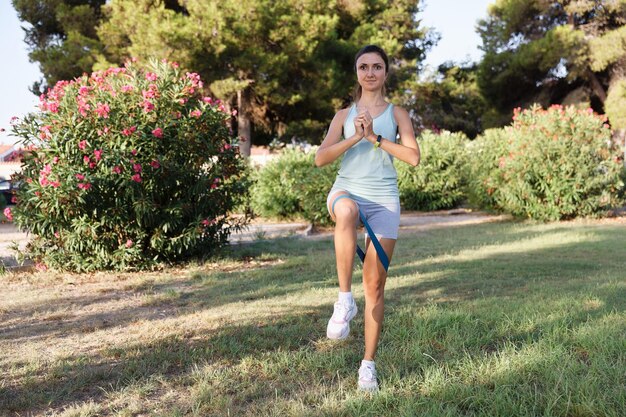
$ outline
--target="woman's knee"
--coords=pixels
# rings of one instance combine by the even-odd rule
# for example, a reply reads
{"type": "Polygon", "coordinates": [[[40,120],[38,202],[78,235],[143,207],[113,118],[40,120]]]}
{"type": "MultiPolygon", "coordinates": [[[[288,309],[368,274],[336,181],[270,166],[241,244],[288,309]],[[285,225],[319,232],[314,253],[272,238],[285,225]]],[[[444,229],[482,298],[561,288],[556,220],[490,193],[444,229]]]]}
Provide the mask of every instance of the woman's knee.
{"type": "Polygon", "coordinates": [[[351,201],[339,201],[335,207],[334,212],[337,222],[355,222],[358,218],[358,210],[355,203],[351,201]]]}
{"type": "Polygon", "coordinates": [[[384,279],[381,277],[370,277],[364,276],[364,282],[363,282],[365,298],[369,300],[376,301],[382,299],[384,295],[384,279]]]}

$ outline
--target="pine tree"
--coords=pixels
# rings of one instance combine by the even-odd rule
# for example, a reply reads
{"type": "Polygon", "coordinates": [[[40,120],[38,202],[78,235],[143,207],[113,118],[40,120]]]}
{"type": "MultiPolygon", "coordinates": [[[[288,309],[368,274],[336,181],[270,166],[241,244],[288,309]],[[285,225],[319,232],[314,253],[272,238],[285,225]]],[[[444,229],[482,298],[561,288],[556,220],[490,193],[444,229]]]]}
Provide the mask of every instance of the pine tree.
{"type": "Polygon", "coordinates": [[[507,122],[514,107],[520,106],[524,107],[534,102],[546,105],[557,103],[586,105],[601,113],[606,111],[614,128],[621,129],[626,128],[626,120],[619,115],[625,104],[624,72],[626,68],[626,0],[599,1],[595,0],[557,1],[535,0],[497,0],[489,9],[488,17],[479,23],[478,29],[483,41],[484,59],[480,65],[478,81],[482,91],[497,115],[488,121],[486,125],[500,125],[507,122]]]}
{"type": "Polygon", "coordinates": [[[35,82],[31,89],[33,93],[39,95],[60,80],[73,78],[85,72],[90,72],[98,54],[101,50],[101,45],[96,32],[96,28],[101,18],[101,8],[107,0],[11,0],[18,14],[18,18],[28,24],[25,28],[25,41],[30,49],[29,57],[32,62],[38,62],[44,79],[35,82]]]}

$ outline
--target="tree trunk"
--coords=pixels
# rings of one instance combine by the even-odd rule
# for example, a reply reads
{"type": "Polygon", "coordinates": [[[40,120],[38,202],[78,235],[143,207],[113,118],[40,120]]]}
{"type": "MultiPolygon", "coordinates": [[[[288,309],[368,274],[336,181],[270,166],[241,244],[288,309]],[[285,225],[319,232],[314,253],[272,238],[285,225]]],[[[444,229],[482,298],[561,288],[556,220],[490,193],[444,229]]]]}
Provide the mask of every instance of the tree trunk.
{"type": "Polygon", "coordinates": [[[606,102],[607,94],[604,88],[594,72],[589,69],[588,72],[589,77],[592,90],[596,96],[600,99],[603,105],[606,102]]]}
{"type": "Polygon", "coordinates": [[[237,91],[237,104],[238,110],[237,117],[238,125],[239,147],[241,155],[249,158],[251,150],[251,138],[250,95],[250,91],[247,87],[246,89],[237,91]]]}

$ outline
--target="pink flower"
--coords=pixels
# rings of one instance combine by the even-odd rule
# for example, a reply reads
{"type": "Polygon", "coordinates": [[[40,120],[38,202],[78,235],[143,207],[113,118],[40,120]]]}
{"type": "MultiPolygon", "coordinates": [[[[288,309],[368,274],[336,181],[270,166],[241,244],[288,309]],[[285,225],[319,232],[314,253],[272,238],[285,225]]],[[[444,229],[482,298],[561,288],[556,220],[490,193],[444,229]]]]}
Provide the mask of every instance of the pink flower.
{"type": "Polygon", "coordinates": [[[49,139],[50,137],[50,129],[53,127],[50,125],[45,125],[41,127],[40,128],[40,132],[39,137],[43,140],[49,139]]]}
{"type": "Polygon", "coordinates": [[[91,161],[90,160],[89,156],[85,155],[84,157],[83,155],[83,160],[85,164],[87,164],[91,161]]]}
{"type": "Polygon", "coordinates": [[[0,128],[0,132],[5,132],[5,129],[4,128],[0,128]]]}
{"type": "Polygon", "coordinates": [[[182,99],[179,99],[179,104],[183,105],[186,104],[186,103],[188,100],[184,98],[180,98],[182,99]]]}
{"type": "Polygon", "coordinates": [[[114,173],[119,174],[122,172],[121,168],[118,166],[114,166],[112,170],[114,173]]]}
{"type": "Polygon", "coordinates": [[[198,118],[202,115],[202,111],[200,110],[195,110],[190,113],[190,116],[198,118]]]}
{"type": "Polygon", "coordinates": [[[150,101],[144,100],[144,101],[142,104],[145,113],[152,111],[156,107],[150,101]]]}
{"type": "Polygon", "coordinates": [[[79,142],[78,146],[80,150],[85,150],[86,146],[87,146],[87,142],[84,140],[83,140],[79,142]]]}
{"type": "Polygon", "coordinates": [[[55,156],[53,159],[53,163],[55,164],[58,163],[59,159],[59,157],[55,156]]]}
{"type": "Polygon", "coordinates": [[[131,248],[133,245],[133,241],[130,239],[128,239],[125,244],[126,248],[131,248]]]}
{"type": "Polygon", "coordinates": [[[145,76],[146,79],[150,81],[156,81],[158,77],[157,78],[157,74],[151,72],[147,72],[145,76]]]}
{"type": "Polygon", "coordinates": [[[92,186],[92,184],[88,183],[79,183],[78,186],[78,188],[86,190],[89,190],[92,186]]]}
{"type": "Polygon", "coordinates": [[[163,130],[161,128],[157,128],[152,131],[152,133],[153,135],[158,138],[162,138],[163,136],[163,130]]]}
{"type": "Polygon", "coordinates": [[[6,207],[3,212],[5,217],[10,221],[14,220],[13,219],[13,217],[12,212],[10,207],[6,207]]]}
{"type": "Polygon", "coordinates": [[[12,125],[16,124],[19,119],[20,118],[16,116],[12,116],[10,120],[10,124],[12,125]]]}
{"type": "Polygon", "coordinates": [[[195,87],[202,88],[203,84],[200,77],[197,73],[193,73],[187,72],[186,75],[187,79],[191,80],[192,86],[195,87]]]}
{"type": "Polygon", "coordinates": [[[156,160],[154,160],[150,162],[150,165],[153,167],[151,168],[158,169],[160,167],[160,163],[156,160]]]}
{"type": "Polygon", "coordinates": [[[211,220],[205,219],[201,221],[201,224],[206,227],[211,226],[209,225],[215,224],[215,220],[213,219],[211,220]]]}
{"type": "Polygon", "coordinates": [[[58,188],[60,186],[60,182],[58,181],[50,181],[49,185],[50,184],[53,188],[58,188]]]}
{"type": "Polygon", "coordinates": [[[134,156],[138,155],[137,154],[137,150],[136,149],[132,149],[134,150],[131,150],[131,154],[134,156]]]}
{"type": "Polygon", "coordinates": [[[101,160],[102,152],[104,152],[100,149],[94,151],[94,158],[96,161],[100,161],[101,160]]]}
{"type": "Polygon", "coordinates": [[[79,89],[78,94],[82,96],[84,96],[88,94],[89,92],[89,87],[85,86],[81,86],[79,89]]]}
{"type": "Polygon", "coordinates": [[[48,268],[47,267],[44,263],[38,262],[35,264],[35,268],[39,271],[43,272],[47,271],[48,268]]]}
{"type": "Polygon", "coordinates": [[[179,68],[179,64],[176,62],[171,62],[171,66],[174,68],[179,68]]]}
{"type": "Polygon", "coordinates": [[[142,172],[142,168],[141,164],[133,164],[133,169],[136,173],[140,173],[142,172]]]}
{"type": "Polygon", "coordinates": [[[96,163],[94,162],[90,162],[89,164],[89,168],[92,169],[94,169],[96,167],[96,163]]]}
{"type": "Polygon", "coordinates": [[[214,103],[212,98],[207,96],[208,97],[203,97],[202,99],[205,103],[210,104],[214,103]]]}
{"type": "Polygon", "coordinates": [[[79,181],[83,181],[85,178],[86,177],[82,174],[76,174],[75,176],[79,181]]]}
{"type": "Polygon", "coordinates": [[[47,103],[47,109],[52,113],[58,113],[59,106],[58,103],[59,102],[51,101],[47,103]]]}
{"type": "Polygon", "coordinates": [[[91,108],[89,104],[79,104],[79,108],[78,109],[80,114],[84,117],[86,117],[90,108],[91,108]]]}
{"type": "Polygon", "coordinates": [[[233,116],[237,116],[238,113],[236,109],[232,111],[231,114],[233,116]]]}
{"type": "Polygon", "coordinates": [[[98,102],[95,111],[99,116],[104,118],[108,118],[108,114],[110,111],[110,107],[106,104],[105,104],[98,102]]]}
{"type": "Polygon", "coordinates": [[[135,88],[131,85],[125,85],[121,87],[122,92],[128,92],[133,90],[135,88]]]}
{"type": "Polygon", "coordinates": [[[145,100],[146,99],[154,98],[157,96],[157,92],[153,90],[145,90],[141,92],[145,100]]]}
{"type": "Polygon", "coordinates": [[[140,174],[136,174],[131,177],[132,180],[138,183],[142,182],[142,179],[140,174]]]}

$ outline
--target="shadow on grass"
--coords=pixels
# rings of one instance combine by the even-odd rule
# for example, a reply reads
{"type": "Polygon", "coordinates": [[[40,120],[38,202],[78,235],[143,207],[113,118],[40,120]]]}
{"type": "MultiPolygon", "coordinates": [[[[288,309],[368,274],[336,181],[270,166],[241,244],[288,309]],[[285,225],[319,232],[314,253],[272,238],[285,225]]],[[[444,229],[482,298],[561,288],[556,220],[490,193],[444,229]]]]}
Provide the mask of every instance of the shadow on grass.
{"type": "MultiPolygon", "coordinates": [[[[431,359],[438,361],[437,366],[452,366],[468,354],[479,357],[498,354],[510,346],[520,349],[539,343],[550,329],[563,327],[571,330],[625,308],[624,287],[610,287],[624,266],[624,261],[614,256],[623,249],[624,231],[597,227],[587,232],[593,246],[583,239],[572,239],[561,244],[532,246],[554,233],[569,233],[572,229],[568,227],[520,232],[518,224],[468,226],[470,232],[459,236],[443,231],[429,232],[416,239],[407,239],[396,253],[389,280],[398,280],[387,292],[388,308],[387,322],[381,343],[381,355],[385,362],[401,361],[395,364],[403,378],[420,379],[433,365],[431,359]],[[493,330],[501,317],[492,317],[478,309],[461,315],[447,311],[461,302],[499,302],[505,316],[542,299],[547,301],[569,296],[580,297],[587,295],[598,297],[601,302],[591,311],[576,310],[543,320],[539,325],[504,333],[493,330]],[[435,296],[434,325],[426,336],[410,333],[427,322],[416,314],[416,310],[435,296]],[[465,326],[477,333],[470,344],[450,332],[465,326]],[[478,250],[488,246],[503,249],[476,256],[460,256],[460,252],[478,250]],[[430,356],[402,356],[402,351],[415,349],[415,343],[430,356]],[[506,245],[522,241],[529,243],[524,250],[508,250],[506,245]],[[436,273],[442,275],[429,281],[418,277],[436,273]],[[456,344],[446,346],[446,339],[455,337],[456,344]],[[437,246],[429,245],[429,235],[436,238],[437,246]]],[[[268,319],[265,324],[227,325],[207,334],[166,338],[146,344],[138,343],[57,362],[33,377],[12,385],[0,386],[0,408],[14,412],[35,411],[51,407],[59,410],[64,405],[83,400],[103,401],[107,391],[115,391],[159,377],[169,380],[188,377],[194,367],[213,366],[234,370],[229,375],[235,382],[215,382],[217,395],[223,396],[234,410],[245,412],[250,408],[267,409],[278,395],[287,398],[303,398],[310,382],[333,381],[335,372],[352,376],[362,350],[362,319],[356,319],[354,334],[349,341],[323,349],[319,348],[331,308],[330,304],[324,307],[298,307],[289,314],[268,319]],[[276,370],[243,375],[238,367],[244,359],[275,364],[276,370]],[[303,358],[320,366],[297,367],[298,363],[277,363],[275,357],[303,358]],[[253,385],[249,388],[233,389],[234,383],[253,385]],[[329,360],[336,365],[331,368],[325,365],[329,360]]],[[[285,296],[306,289],[334,285],[334,261],[330,241],[308,242],[281,239],[273,243],[258,243],[232,250],[233,256],[256,257],[272,254],[290,259],[286,263],[259,270],[202,273],[185,281],[191,290],[182,297],[159,306],[177,309],[173,314],[218,307],[233,302],[285,296]]],[[[461,382],[448,390],[433,391],[432,398],[449,399],[462,413],[471,413],[475,406],[459,399],[485,384],[461,382]]],[[[337,413],[346,416],[364,409],[368,403],[357,399],[346,402],[337,413]]],[[[111,325],[120,326],[134,320],[137,312],[132,310],[123,315],[110,315],[111,325]]],[[[63,331],[71,334],[83,319],[68,324],[63,331]]],[[[154,292],[166,290],[169,285],[155,286],[154,292]]],[[[526,371],[521,367],[510,372],[525,375],[526,371]]],[[[35,333],[47,334],[43,325],[35,333]]]]}

